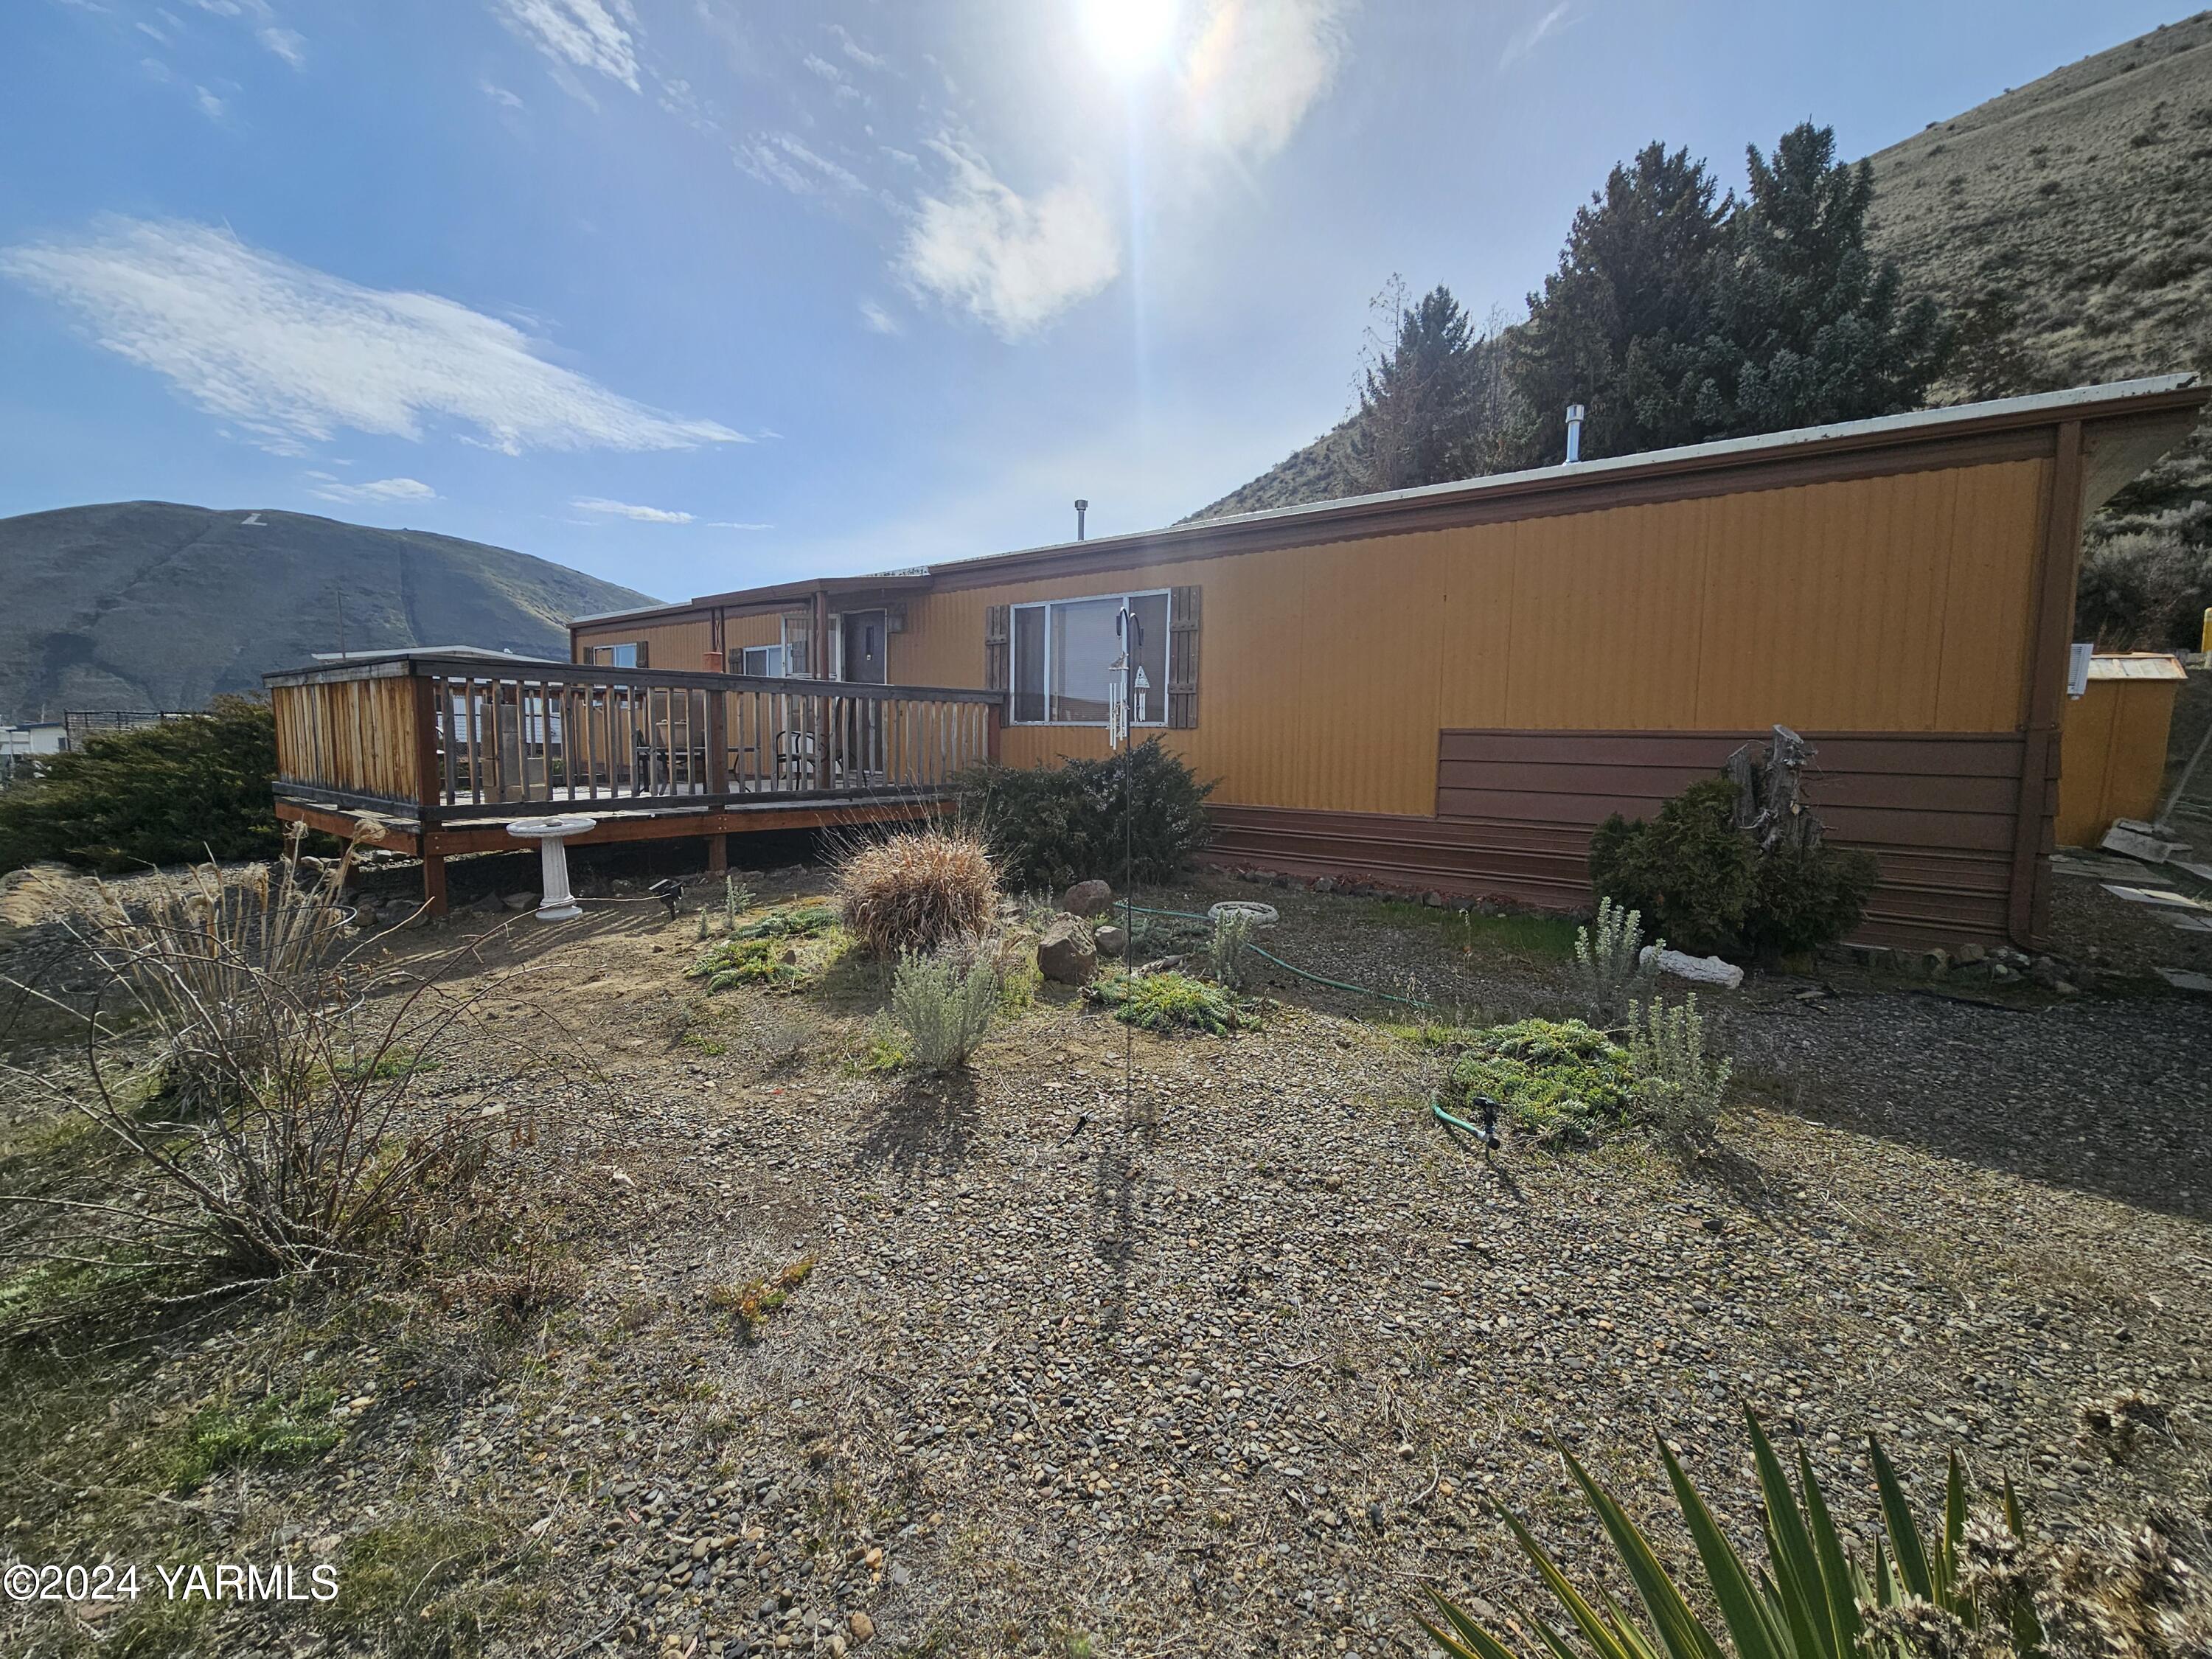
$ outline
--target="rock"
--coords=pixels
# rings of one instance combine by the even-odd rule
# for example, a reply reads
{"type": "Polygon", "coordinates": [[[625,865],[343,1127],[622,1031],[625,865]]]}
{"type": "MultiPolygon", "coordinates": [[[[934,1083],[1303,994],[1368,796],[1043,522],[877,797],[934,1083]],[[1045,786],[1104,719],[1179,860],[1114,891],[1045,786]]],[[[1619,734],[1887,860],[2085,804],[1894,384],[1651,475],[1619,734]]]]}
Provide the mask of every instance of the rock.
{"type": "Polygon", "coordinates": [[[856,1643],[865,1644],[872,1639],[875,1631],[872,1620],[866,1612],[855,1612],[851,1615],[849,1622],[853,1638],[856,1643]]]}
{"type": "Polygon", "coordinates": [[[1979,944],[1970,942],[1960,945],[1955,954],[1954,960],[1960,966],[1971,966],[1983,962],[1987,955],[1985,948],[1979,944]]]}
{"type": "Polygon", "coordinates": [[[1093,942],[1099,955],[1117,959],[1122,956],[1127,947],[1127,934],[1121,927],[1111,923],[1098,925],[1093,931],[1093,942]]]}
{"type": "Polygon", "coordinates": [[[1647,945],[1638,956],[1639,963],[1646,971],[1663,973],[1699,983],[1717,985],[1730,990],[1740,987],[1743,979],[1743,969],[1717,957],[1697,957],[1647,945]]]}
{"type": "Polygon", "coordinates": [[[1921,959],[1923,970],[1926,977],[1932,980],[1942,979],[1948,973],[1952,957],[1940,947],[1925,952],[1921,959]]]}
{"type": "Polygon", "coordinates": [[[1078,986],[1086,983],[1097,971],[1097,954],[1091,931],[1081,919],[1070,914],[1056,916],[1045,930],[1037,947],[1038,967],[1046,978],[1055,982],[1078,986]]]}
{"type": "Polygon", "coordinates": [[[1423,902],[1428,908],[1441,908],[1445,907],[1447,902],[1445,896],[1441,891],[1431,890],[1425,894],[1423,902]]]}
{"type": "Polygon", "coordinates": [[[1329,894],[1337,891],[1339,883],[1333,877],[1324,876],[1316,878],[1312,884],[1312,890],[1316,893],[1329,894]]]}
{"type": "Polygon", "coordinates": [[[522,891],[514,891],[502,896],[502,902],[506,908],[510,911],[536,910],[539,902],[539,896],[534,892],[522,891]]]}
{"type": "Polygon", "coordinates": [[[1097,878],[1078,882],[1067,890],[1061,898],[1060,908],[1072,916],[1087,918],[1105,912],[1113,902],[1113,890],[1107,882],[1097,878]]]}

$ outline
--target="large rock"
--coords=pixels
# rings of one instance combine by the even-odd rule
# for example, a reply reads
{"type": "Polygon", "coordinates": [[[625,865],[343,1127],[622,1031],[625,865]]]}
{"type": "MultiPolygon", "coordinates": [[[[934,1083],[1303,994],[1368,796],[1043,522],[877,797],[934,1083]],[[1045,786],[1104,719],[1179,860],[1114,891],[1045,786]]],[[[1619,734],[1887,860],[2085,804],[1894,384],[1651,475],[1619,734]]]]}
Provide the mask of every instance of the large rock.
{"type": "Polygon", "coordinates": [[[1113,902],[1113,891],[1109,883],[1097,879],[1091,879],[1078,883],[1066,890],[1061,900],[1060,908],[1071,915],[1085,918],[1104,913],[1113,902]]]}
{"type": "Polygon", "coordinates": [[[1077,986],[1085,984],[1097,972],[1097,954],[1090,929],[1081,919],[1070,914],[1056,916],[1043,933],[1037,948],[1037,965],[1045,977],[1055,982],[1077,986]]]}
{"type": "Polygon", "coordinates": [[[1123,955],[1127,945],[1127,934],[1121,927],[1110,923],[1097,926],[1093,931],[1093,941],[1099,954],[1110,958],[1118,958],[1123,955]]]}

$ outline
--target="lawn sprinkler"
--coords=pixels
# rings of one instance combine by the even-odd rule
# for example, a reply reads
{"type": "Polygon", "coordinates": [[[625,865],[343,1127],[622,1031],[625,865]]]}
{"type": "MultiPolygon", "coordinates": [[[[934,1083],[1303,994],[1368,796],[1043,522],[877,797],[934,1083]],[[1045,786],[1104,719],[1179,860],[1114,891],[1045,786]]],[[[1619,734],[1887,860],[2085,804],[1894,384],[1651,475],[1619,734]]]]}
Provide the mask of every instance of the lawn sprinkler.
{"type": "Polygon", "coordinates": [[[1503,1144],[1498,1120],[1502,1103],[1491,1097],[1478,1095],[1471,1097],[1471,1103],[1479,1109],[1480,1123],[1473,1122],[1446,1111],[1440,1098],[1432,1097],[1432,1112],[1440,1121],[1474,1135],[1483,1145],[1486,1160],[1503,1144]]]}
{"type": "Polygon", "coordinates": [[[666,908],[668,921],[672,922],[677,917],[678,905],[687,884],[679,878],[667,878],[654,882],[647,890],[648,896],[660,902],[666,908]]]}

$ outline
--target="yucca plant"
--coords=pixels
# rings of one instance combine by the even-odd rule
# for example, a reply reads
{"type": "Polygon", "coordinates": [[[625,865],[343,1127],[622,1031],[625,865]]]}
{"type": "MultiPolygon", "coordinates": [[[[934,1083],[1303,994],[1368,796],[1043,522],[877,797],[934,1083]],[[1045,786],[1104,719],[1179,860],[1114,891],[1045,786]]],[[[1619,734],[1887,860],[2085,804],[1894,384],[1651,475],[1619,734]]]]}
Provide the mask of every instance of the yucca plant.
{"type": "MultiPolygon", "coordinates": [[[[1972,1551],[2008,1557],[2025,1539],[2018,1503],[2008,1481],[2002,1516],[1970,1516],[1966,1472],[1955,1453],[1950,1457],[1942,1520],[1933,1535],[1924,1534],[1894,1469],[1878,1442],[1869,1443],[1884,1526],[1870,1568],[1862,1566],[1838,1531],[1808,1458],[1800,1448],[1796,1487],[1755,1419],[1750,1420],[1768,1560],[1756,1566],[1738,1553],[1663,1440],[1659,1446],[1676,1502],[1696,1549],[1705,1579],[1703,1601],[1718,1613],[1718,1631],[1693,1607],[1628,1514],[1571,1453],[1561,1455],[1603,1528],[1644,1610],[1640,1620],[1603,1590],[1588,1595],[1573,1583],[1516,1516],[1504,1515],[1506,1525],[1568,1617],[1566,1628],[1537,1617],[1526,1618],[1549,1659],[1861,1659],[1864,1655],[1916,1652],[1915,1621],[1981,1638],[1960,1648],[2030,1655],[2040,1651],[2043,1632],[2028,1595],[2002,1594],[2003,1575],[1973,1570],[1972,1551]]],[[[1444,1627],[1422,1621],[1431,1638],[1455,1659],[1519,1659],[1514,1650],[1446,1599],[1431,1591],[1444,1627]]]]}

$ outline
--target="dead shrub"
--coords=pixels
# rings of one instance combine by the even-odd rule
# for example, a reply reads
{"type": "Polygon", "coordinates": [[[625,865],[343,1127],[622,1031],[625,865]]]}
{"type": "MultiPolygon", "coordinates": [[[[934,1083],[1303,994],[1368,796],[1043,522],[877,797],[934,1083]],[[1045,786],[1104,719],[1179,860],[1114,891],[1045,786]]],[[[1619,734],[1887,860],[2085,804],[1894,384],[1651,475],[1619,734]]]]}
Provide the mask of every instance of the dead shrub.
{"type": "MultiPolygon", "coordinates": [[[[18,1215],[41,1215],[64,1232],[63,1247],[144,1264],[211,1269],[223,1279],[259,1281],[341,1273],[417,1252],[461,1211],[491,1152],[487,1114],[425,1110],[414,1100],[416,1081],[456,1047],[459,1024],[477,1000],[444,995],[433,972],[386,999],[351,963],[344,910],[337,902],[352,855],[328,864],[302,855],[297,834],[276,864],[226,872],[213,864],[196,868],[175,891],[135,908],[107,891],[71,924],[100,973],[105,992],[83,1020],[82,1082],[21,1071],[15,1073],[86,1119],[122,1154],[122,1181],[78,1194],[9,1195],[18,1215]]],[[[499,1126],[509,1143],[535,1139],[536,1121],[504,1116],[499,1126]]]]}
{"type": "Polygon", "coordinates": [[[952,940],[982,933],[994,917],[1001,895],[996,870],[981,841],[966,833],[932,830],[897,834],[860,848],[843,859],[836,875],[844,923],[869,955],[894,959],[902,952],[927,953],[952,940]]]}

